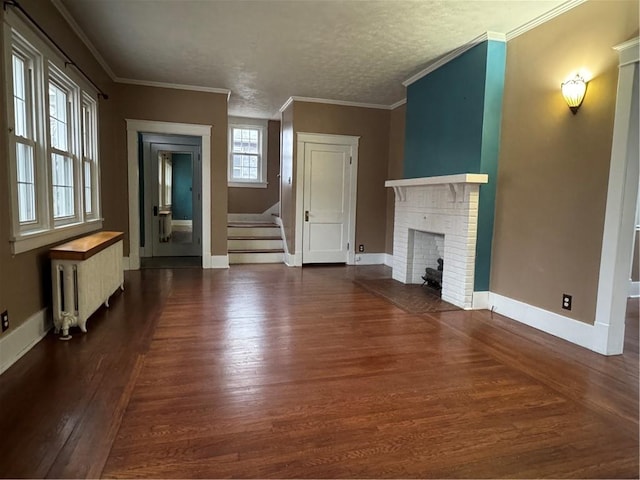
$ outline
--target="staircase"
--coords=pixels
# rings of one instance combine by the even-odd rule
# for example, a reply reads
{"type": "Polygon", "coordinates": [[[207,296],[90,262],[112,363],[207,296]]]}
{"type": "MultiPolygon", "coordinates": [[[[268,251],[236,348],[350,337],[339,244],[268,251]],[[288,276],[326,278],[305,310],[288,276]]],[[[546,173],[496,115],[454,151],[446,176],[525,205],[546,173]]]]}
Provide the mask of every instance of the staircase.
{"type": "Polygon", "coordinates": [[[284,250],[279,226],[273,223],[263,222],[236,221],[232,222],[228,222],[228,255],[230,264],[280,263],[284,263],[284,250]]]}

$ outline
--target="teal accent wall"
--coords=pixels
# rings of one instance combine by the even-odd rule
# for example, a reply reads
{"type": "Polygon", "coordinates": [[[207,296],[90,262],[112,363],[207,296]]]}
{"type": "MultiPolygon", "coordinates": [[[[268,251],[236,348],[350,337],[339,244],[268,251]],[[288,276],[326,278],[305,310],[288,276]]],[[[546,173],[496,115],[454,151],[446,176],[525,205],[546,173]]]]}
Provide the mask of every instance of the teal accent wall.
{"type": "Polygon", "coordinates": [[[192,220],[193,211],[192,200],[193,166],[192,155],[187,153],[175,153],[172,157],[172,218],[175,220],[192,220]]]}
{"type": "Polygon", "coordinates": [[[490,183],[480,186],[478,229],[474,291],[489,291],[492,240],[493,234],[499,144],[506,57],[506,42],[488,40],[479,44],[448,63],[412,84],[407,89],[406,131],[404,155],[404,178],[412,178],[469,173],[488,173],[490,183]]]}

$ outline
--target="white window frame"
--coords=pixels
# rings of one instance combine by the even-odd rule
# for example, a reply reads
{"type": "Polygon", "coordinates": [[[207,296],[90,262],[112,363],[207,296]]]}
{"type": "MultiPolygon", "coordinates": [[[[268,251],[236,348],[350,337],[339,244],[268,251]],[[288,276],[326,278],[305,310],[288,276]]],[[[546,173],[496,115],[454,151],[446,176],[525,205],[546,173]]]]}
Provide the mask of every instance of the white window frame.
{"type": "Polygon", "coordinates": [[[97,91],[73,68],[65,63],[65,58],[9,9],[5,14],[5,20],[3,28],[4,45],[6,117],[9,133],[9,186],[11,197],[11,242],[13,255],[62,241],[66,239],[103,228],[100,210],[98,139],[98,112],[97,91]],[[19,215],[16,143],[33,145],[34,182],[36,194],[35,221],[20,223],[19,215]],[[74,215],[54,219],[52,175],[52,157],[54,153],[63,153],[72,159],[74,188],[74,215]],[[15,123],[13,73],[13,55],[15,51],[29,62],[30,83],[29,104],[29,138],[15,136],[15,123]],[[49,84],[51,80],[68,94],[69,105],[68,118],[70,130],[67,150],[62,152],[52,148],[50,136],[49,99],[49,84]],[[83,152],[82,109],[86,101],[91,106],[93,150],[90,158],[95,168],[91,176],[92,212],[85,213],[84,160],[83,152]]]}
{"type": "Polygon", "coordinates": [[[266,188],[268,186],[267,175],[268,138],[268,120],[236,117],[229,117],[228,122],[228,187],[266,188]],[[258,180],[243,180],[232,178],[233,166],[233,129],[254,129],[259,131],[259,139],[260,151],[258,155],[258,180]]]}

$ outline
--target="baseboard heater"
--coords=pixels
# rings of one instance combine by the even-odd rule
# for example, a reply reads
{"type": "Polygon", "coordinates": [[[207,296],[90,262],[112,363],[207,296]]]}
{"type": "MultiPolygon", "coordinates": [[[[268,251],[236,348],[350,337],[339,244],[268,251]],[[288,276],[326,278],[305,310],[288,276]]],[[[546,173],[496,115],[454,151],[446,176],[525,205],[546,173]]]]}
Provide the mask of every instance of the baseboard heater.
{"type": "Polygon", "coordinates": [[[53,320],[56,333],[62,331],[62,339],[70,339],[69,327],[79,326],[82,332],[87,332],[86,324],[89,317],[103,304],[108,307],[109,298],[119,288],[124,289],[123,254],[123,233],[106,231],[86,236],[55,247],[50,250],[50,257],[52,262],[53,320]]]}

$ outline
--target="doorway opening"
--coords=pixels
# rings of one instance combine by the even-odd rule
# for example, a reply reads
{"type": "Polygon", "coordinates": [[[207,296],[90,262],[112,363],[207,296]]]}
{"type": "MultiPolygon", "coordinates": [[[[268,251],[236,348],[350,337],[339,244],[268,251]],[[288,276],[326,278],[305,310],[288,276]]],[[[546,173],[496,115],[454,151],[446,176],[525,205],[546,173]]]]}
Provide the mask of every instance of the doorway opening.
{"type": "MultiPolygon", "coordinates": [[[[139,159],[140,185],[140,229],[142,266],[163,264],[157,260],[149,263],[150,258],[193,257],[193,264],[200,265],[202,248],[202,204],[201,147],[201,138],[183,135],[165,135],[141,133],[138,140],[141,147],[139,159]]],[[[177,262],[173,261],[166,264],[171,266],[177,262]]]]}

